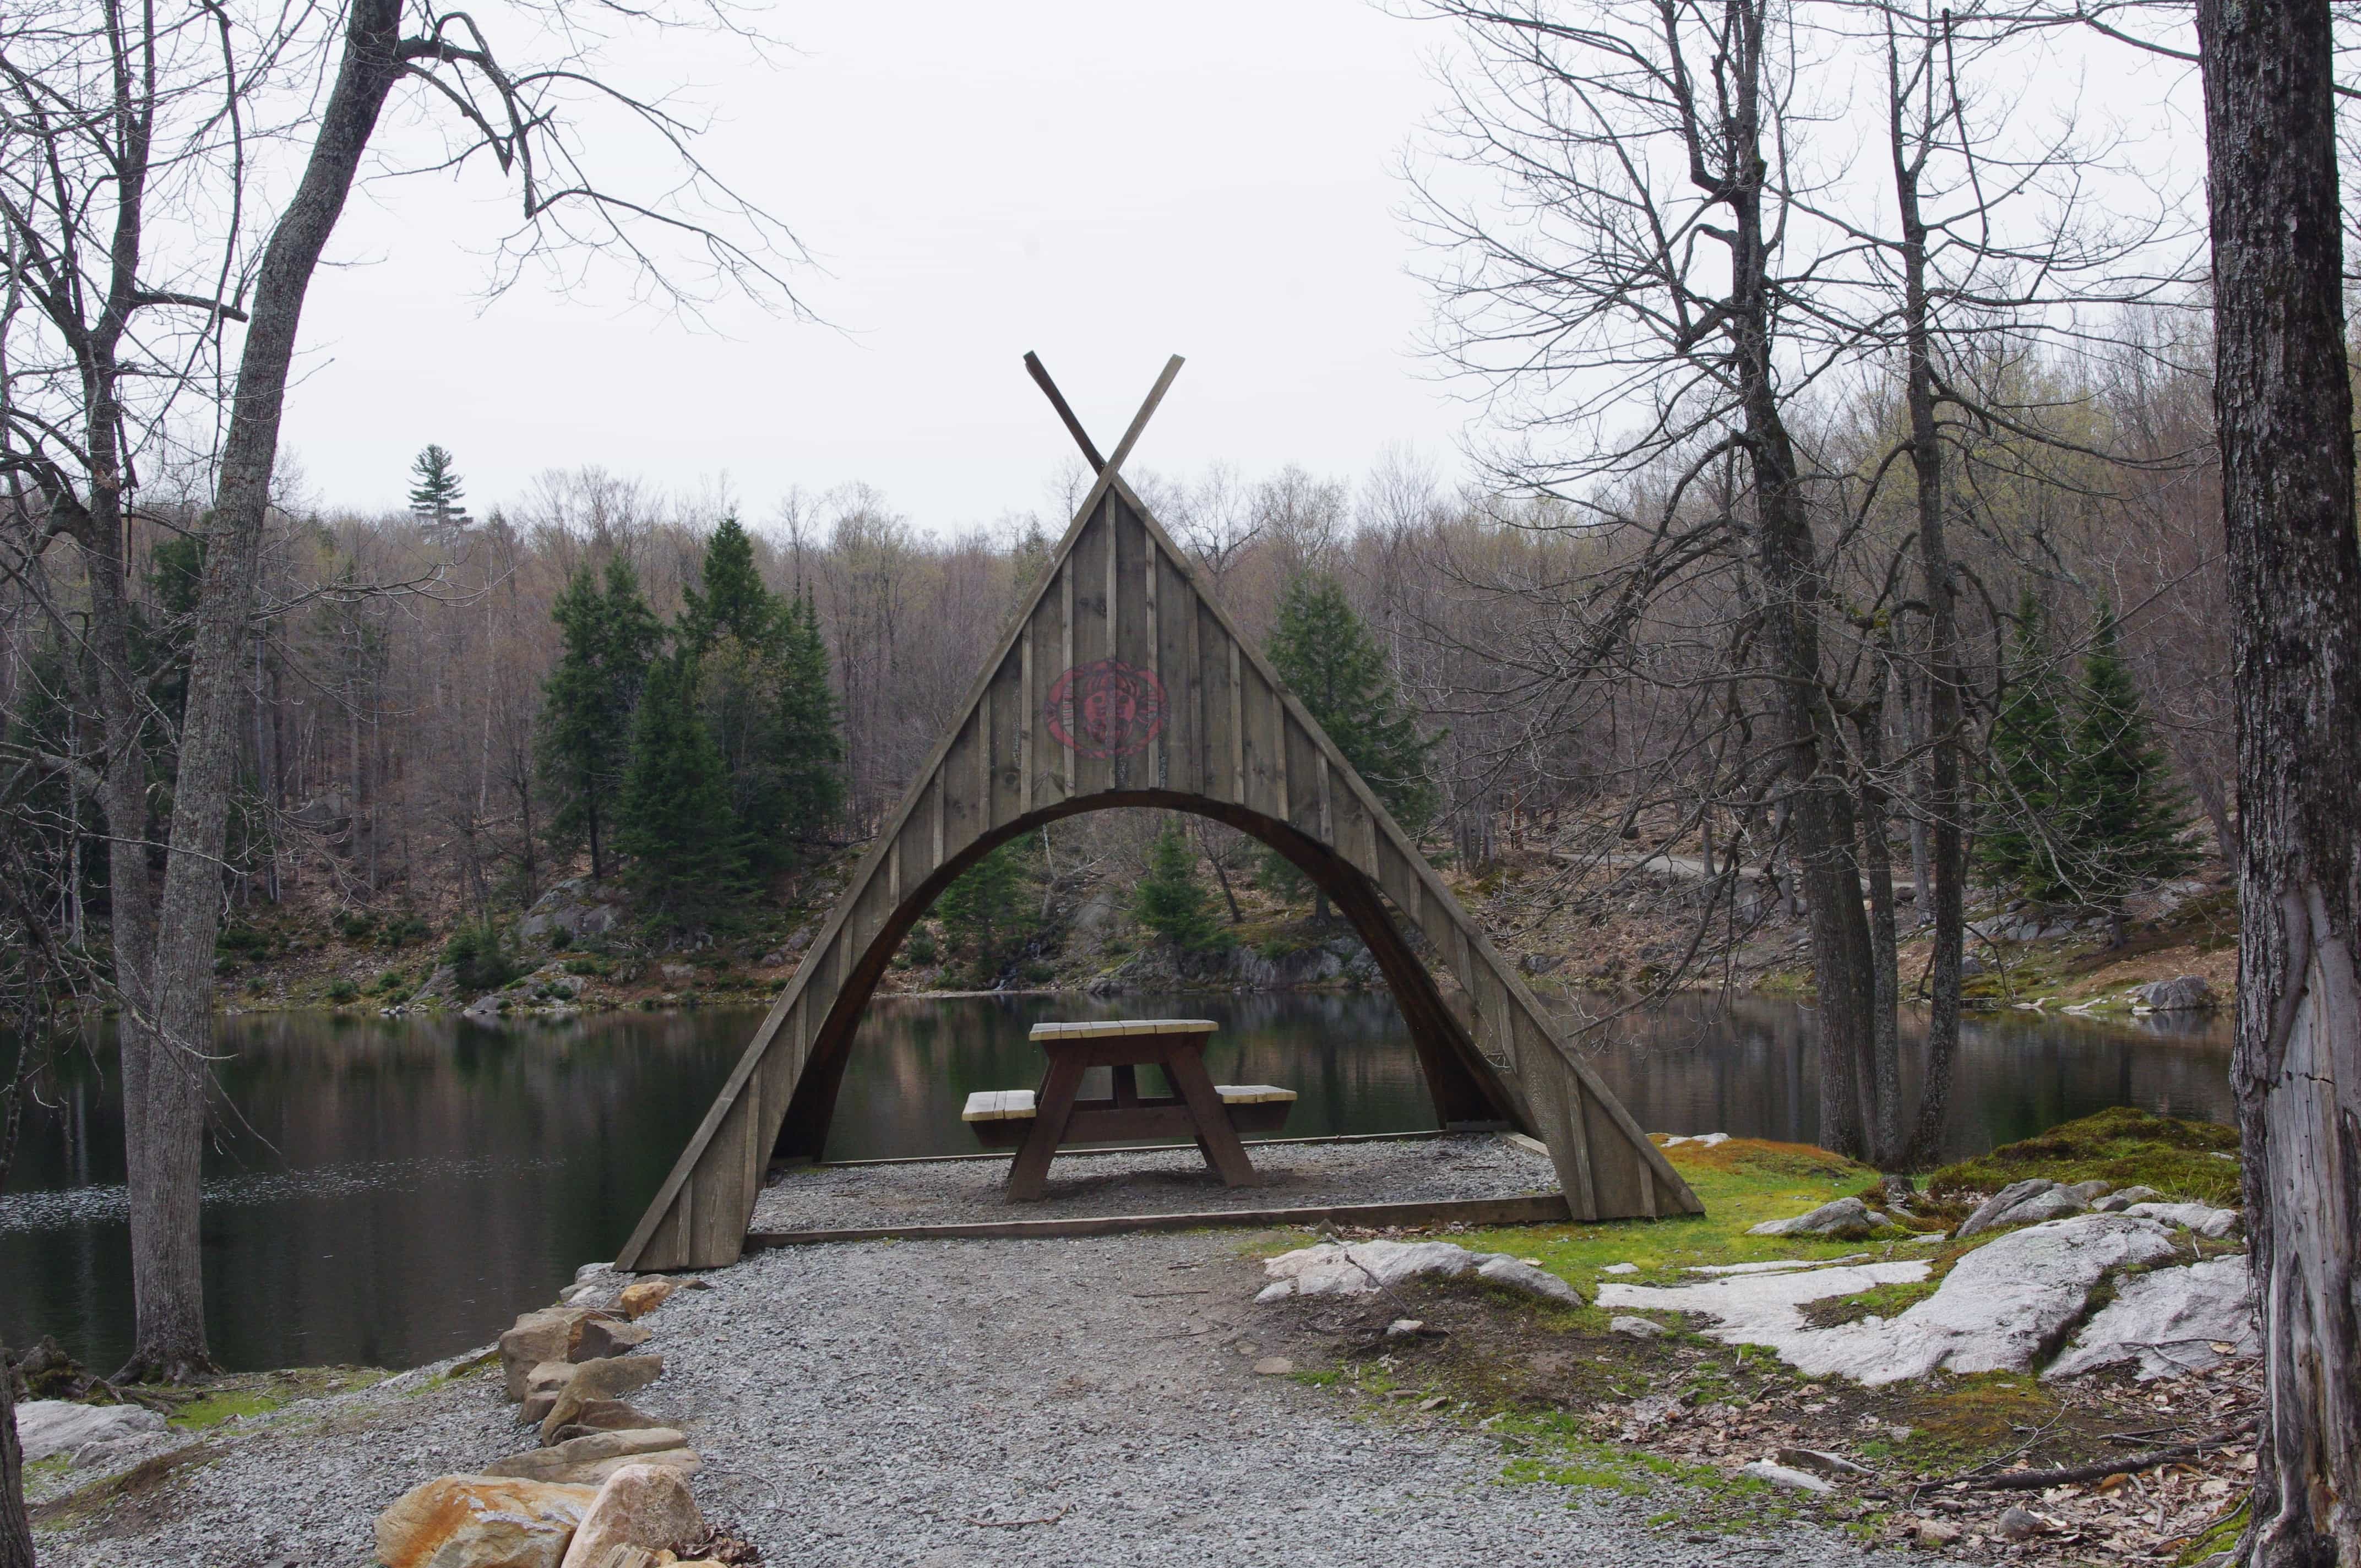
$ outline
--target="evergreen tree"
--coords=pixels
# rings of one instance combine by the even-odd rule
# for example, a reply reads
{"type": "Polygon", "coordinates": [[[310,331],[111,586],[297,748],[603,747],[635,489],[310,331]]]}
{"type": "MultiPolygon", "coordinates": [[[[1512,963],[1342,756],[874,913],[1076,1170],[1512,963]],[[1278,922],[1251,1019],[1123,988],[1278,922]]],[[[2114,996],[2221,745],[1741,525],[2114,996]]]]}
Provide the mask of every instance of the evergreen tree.
{"type": "Polygon", "coordinates": [[[1403,828],[1414,836],[1425,828],[1435,809],[1435,791],[1424,773],[1427,757],[1440,737],[1421,738],[1414,715],[1401,698],[1382,648],[1332,576],[1306,574],[1293,578],[1284,589],[1267,652],[1275,669],[1403,828]]]}
{"type": "Polygon", "coordinates": [[[1147,928],[1185,950],[1197,950],[1227,945],[1233,938],[1218,926],[1213,914],[1210,891],[1196,877],[1196,853],[1186,836],[1177,824],[1168,826],[1152,845],[1148,872],[1134,889],[1133,911],[1147,928]]]}
{"type": "Polygon", "coordinates": [[[952,950],[972,959],[976,984],[993,987],[1038,929],[1040,916],[1019,841],[995,848],[960,876],[938,899],[933,911],[952,950]]]}
{"type": "Polygon", "coordinates": [[[2195,859],[2180,836],[2190,816],[2188,797],[2174,780],[2164,751],[2156,743],[2121,647],[2118,622],[2103,606],[2079,681],[2073,751],[2060,809],[2061,828],[2071,846],[2070,877],[2081,900],[2113,909],[2142,883],[2183,874],[2195,859]]]}
{"type": "Polygon", "coordinates": [[[453,455],[438,444],[430,444],[415,458],[411,469],[417,481],[407,495],[412,512],[434,525],[464,520],[464,509],[459,505],[465,489],[454,466],[453,455]]]}
{"type": "Polygon", "coordinates": [[[809,599],[775,596],[761,580],[751,539],[734,518],[725,518],[708,543],[702,566],[700,588],[688,591],[679,635],[701,664],[701,712],[724,762],[730,802],[756,867],[771,868],[788,861],[795,841],[811,838],[840,806],[842,749],[824,642],[809,599]]]}
{"type": "Polygon", "coordinates": [[[1991,734],[1991,795],[1980,824],[1976,849],[1979,861],[1998,881],[2019,887],[2037,900],[2054,901],[2070,894],[2059,814],[2071,759],[2045,609],[2028,587],[2020,598],[2006,691],[1991,734]]]}
{"type": "Polygon", "coordinates": [[[551,828],[566,841],[588,840],[594,877],[604,877],[609,868],[612,817],[631,753],[633,717],[663,631],[629,564],[617,557],[606,566],[603,587],[587,566],[577,570],[555,602],[552,617],[561,628],[563,649],[544,686],[544,699],[535,747],[538,771],[556,803],[551,828]]]}
{"type": "Polygon", "coordinates": [[[652,664],[632,730],[628,767],[619,805],[617,843],[634,861],[629,876],[658,909],[678,916],[698,914],[729,903],[743,891],[747,870],[746,845],[730,807],[722,759],[698,712],[698,664],[685,649],[652,664]]]}

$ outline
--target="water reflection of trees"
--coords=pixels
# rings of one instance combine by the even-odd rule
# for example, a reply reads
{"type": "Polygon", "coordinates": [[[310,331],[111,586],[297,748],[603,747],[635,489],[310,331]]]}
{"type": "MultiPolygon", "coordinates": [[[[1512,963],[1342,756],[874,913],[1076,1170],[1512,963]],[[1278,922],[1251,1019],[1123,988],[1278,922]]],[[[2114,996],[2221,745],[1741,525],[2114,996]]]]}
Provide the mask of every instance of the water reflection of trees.
{"type": "MultiPolygon", "coordinates": [[[[221,1022],[222,1088],[206,1168],[212,1180],[291,1171],[280,1200],[207,1204],[203,1232],[213,1343],[234,1366],[335,1361],[406,1365],[485,1342],[522,1304],[546,1299],[580,1262],[612,1255],[752,1033],[755,1014],[609,1014],[486,1030],[450,1019],[248,1015],[221,1022]],[[306,1185],[302,1174],[329,1168],[364,1179],[306,1185]]],[[[1042,1060],[1026,1036],[1035,1021],[1096,1016],[1206,1015],[1220,1025],[1208,1057],[1217,1080],[1279,1082],[1301,1093],[1289,1131],[1301,1136],[1431,1126],[1433,1112],[1405,1025],[1387,994],[880,999],[853,1049],[829,1150],[833,1159],[968,1152],[975,1146],[958,1115],[969,1091],[1035,1083],[1042,1060]]],[[[1973,1023],[1965,1035],[1952,1148],[1967,1153],[2114,1103],[2221,1120],[2228,1115],[2226,1032],[2206,1025],[2173,1038],[2015,1013],[1973,1023]]],[[[1650,1130],[1724,1131],[1801,1141],[1814,1137],[1816,1042],[1810,1012],[1788,1003],[1695,1000],[1620,1024],[1593,1059],[1609,1086],[1650,1130]]],[[[0,1229],[0,1339],[58,1332],[83,1360],[110,1366],[128,1349],[128,1248],[119,1218],[37,1231],[0,1229]]],[[[69,1057],[43,1089],[58,1113],[28,1123],[17,1185],[59,1190],[123,1181],[121,1106],[104,1038],[95,1062],[69,1057]]]]}
{"type": "MultiPolygon", "coordinates": [[[[2134,1105],[2173,1116],[2230,1121],[2227,1030],[2195,1024],[2167,1031],[2104,1027],[2052,1016],[2012,1013],[1971,1021],[1963,1027],[1960,1073],[1947,1151],[1960,1157],[2113,1105],[2134,1105]]],[[[1817,1135],[1817,1022],[1809,1009],[1766,1001],[1690,999],[1656,1014],[1620,1021],[1594,1062],[1610,1087],[1646,1128],[1679,1132],[1719,1131],[1809,1143],[1817,1135]]],[[[1916,1095],[1916,1070],[1905,1072],[1905,1089],[1916,1095]]],[[[1905,1019],[1905,1038],[1916,1045],[1916,1029],[1905,1019]]]]}

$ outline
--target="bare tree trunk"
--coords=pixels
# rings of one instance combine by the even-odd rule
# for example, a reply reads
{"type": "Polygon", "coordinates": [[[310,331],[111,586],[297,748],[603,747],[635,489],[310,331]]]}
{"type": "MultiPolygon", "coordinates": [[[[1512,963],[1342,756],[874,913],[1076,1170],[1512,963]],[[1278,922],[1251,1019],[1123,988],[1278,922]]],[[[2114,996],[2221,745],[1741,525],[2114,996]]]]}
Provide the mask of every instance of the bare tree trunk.
{"type": "Polygon", "coordinates": [[[2216,390],[2228,565],[2238,620],[2235,685],[2240,776],[2242,943],[2234,1078],[2243,1137],[2244,1183],[2264,1346],[2266,1391],[2244,1563],[2273,1568],[2361,1563],[2361,549],[2356,546],[2352,406],[2345,333],[2331,12],[2324,0],[2269,5],[2200,0],[2198,15],[2206,103],[2216,330],[2216,390]]]}
{"type": "Polygon", "coordinates": [[[1898,948],[1885,793],[1878,776],[1883,763],[1883,712],[1877,706],[1864,706],[1854,717],[1862,753],[1861,844],[1863,866],[1869,886],[1872,988],[1870,1069],[1865,1085],[1864,1121],[1869,1160],[1884,1173],[1898,1170],[1902,1160],[1898,948]]]}
{"type": "Polygon", "coordinates": [[[1926,146],[1913,158],[1907,146],[1898,42],[1889,38],[1890,135],[1903,230],[1907,411],[1917,507],[1917,546],[1927,619],[1926,722],[1928,742],[1919,817],[1930,823],[1932,843],[1915,891],[1918,916],[1934,923],[1929,986],[1929,1017],[1918,1112],[1904,1163],[1921,1167],[1938,1163],[1953,1087],[1960,1034],[1964,941],[1965,851],[1960,780],[1961,654],[1944,516],[1944,470],[1937,412],[1927,273],[1927,231],[1918,198],[1926,146]]]}
{"type": "Polygon", "coordinates": [[[0,1345],[0,1568],[35,1568],[35,1557],[29,1521],[23,1497],[22,1476],[23,1460],[15,1418],[13,1377],[6,1368],[5,1347],[0,1345]]]}
{"type": "Polygon", "coordinates": [[[212,959],[222,905],[221,858],[236,762],[240,652],[255,604],[259,554],[288,374],[307,285],[335,223],[387,95],[399,74],[400,0],[356,0],[347,22],[344,52],[301,182],[272,235],[259,268],[223,454],[193,633],[167,867],[156,928],[155,1041],[136,1090],[126,1063],[126,1131],[142,1152],[131,1157],[130,1187],[136,1346],[119,1378],[182,1380],[212,1368],[204,1331],[199,1246],[200,1157],[211,1032],[212,959]]]}

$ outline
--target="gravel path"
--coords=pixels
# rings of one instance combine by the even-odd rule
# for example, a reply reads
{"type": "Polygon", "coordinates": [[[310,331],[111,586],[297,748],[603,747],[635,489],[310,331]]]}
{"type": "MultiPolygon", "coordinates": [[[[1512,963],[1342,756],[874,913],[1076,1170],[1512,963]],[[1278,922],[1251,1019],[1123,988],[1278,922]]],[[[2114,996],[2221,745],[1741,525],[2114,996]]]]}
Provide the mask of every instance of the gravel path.
{"type": "MultiPolygon", "coordinates": [[[[1444,1420],[1400,1410],[1356,1415],[1327,1390],[1252,1372],[1258,1355],[1309,1355],[1286,1313],[1251,1304],[1262,1274],[1234,1232],[1047,1241],[875,1243],[768,1251],[712,1277],[713,1289],[682,1291],[649,1320],[668,1370],[632,1403],[686,1431],[709,1462],[695,1485],[710,1515],[739,1527],[781,1568],[1148,1563],[1503,1565],[1608,1563],[1642,1568],[1729,1563],[1733,1542],[1693,1543],[1641,1521],[1680,1508],[1669,1486],[1639,1499],[1501,1483],[1496,1445],[1444,1420]]],[[[43,1533],[45,1564],[185,1564],[214,1568],[356,1568],[367,1563],[373,1515],[407,1487],[437,1473],[468,1469],[526,1445],[491,1372],[445,1381],[418,1376],[228,1428],[213,1460],[153,1492],[106,1535],[43,1533]]],[[[1744,1547],[1746,1562],[1781,1568],[1836,1568],[1869,1561],[1833,1534],[1797,1527],[1744,1547]]]]}
{"type": "Polygon", "coordinates": [[[768,1188],[756,1207],[754,1229],[842,1228],[1100,1215],[1509,1197],[1557,1190],[1550,1159],[1488,1135],[1324,1144],[1248,1144],[1248,1154],[1266,1182],[1257,1188],[1224,1187],[1194,1149],[1064,1155],[1053,1162],[1045,1197],[1038,1202],[1013,1205],[1004,1198],[1010,1158],[826,1167],[791,1171],[768,1188]]]}

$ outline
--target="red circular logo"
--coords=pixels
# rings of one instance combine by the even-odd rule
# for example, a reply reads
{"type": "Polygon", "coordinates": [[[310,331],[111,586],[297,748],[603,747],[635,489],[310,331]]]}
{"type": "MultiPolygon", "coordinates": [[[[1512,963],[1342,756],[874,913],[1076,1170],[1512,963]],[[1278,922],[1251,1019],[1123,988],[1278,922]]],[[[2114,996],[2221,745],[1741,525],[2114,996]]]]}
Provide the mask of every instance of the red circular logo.
{"type": "Polygon", "coordinates": [[[1087,758],[1111,758],[1137,752],[1146,747],[1162,729],[1167,696],[1155,674],[1110,659],[1068,669],[1054,680],[1044,705],[1044,718],[1050,735],[1062,745],[1087,758]]]}

